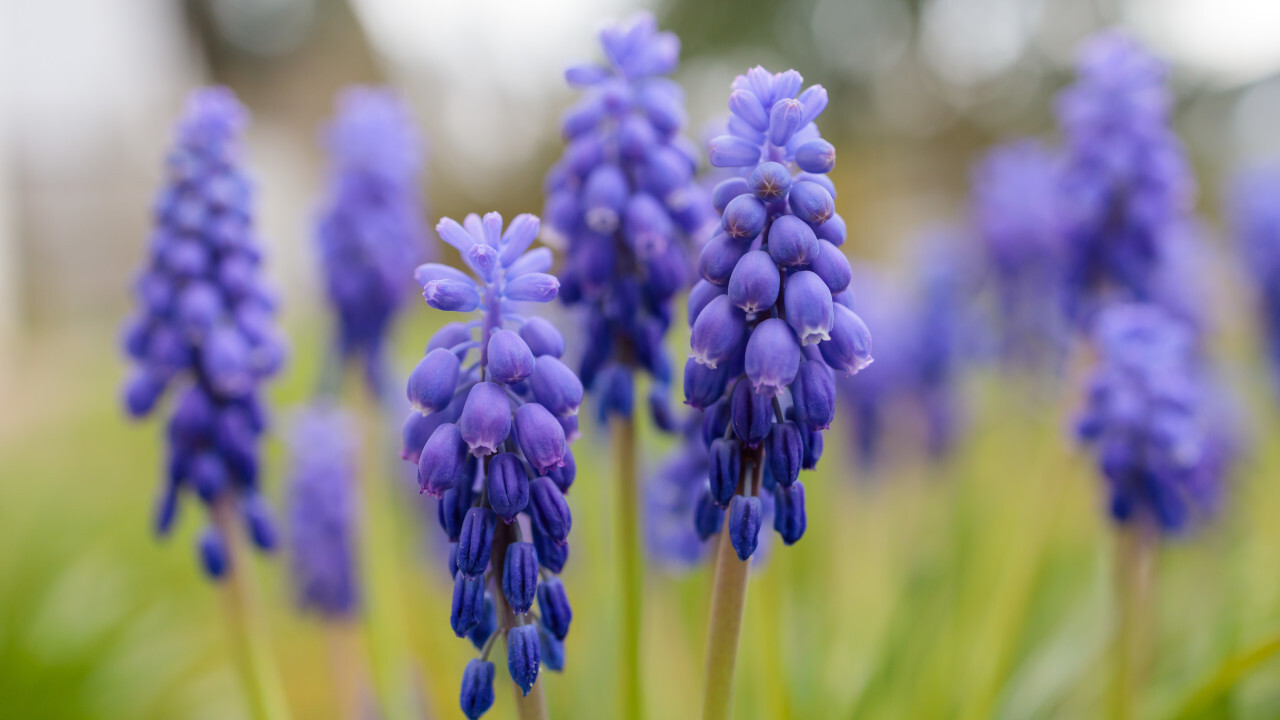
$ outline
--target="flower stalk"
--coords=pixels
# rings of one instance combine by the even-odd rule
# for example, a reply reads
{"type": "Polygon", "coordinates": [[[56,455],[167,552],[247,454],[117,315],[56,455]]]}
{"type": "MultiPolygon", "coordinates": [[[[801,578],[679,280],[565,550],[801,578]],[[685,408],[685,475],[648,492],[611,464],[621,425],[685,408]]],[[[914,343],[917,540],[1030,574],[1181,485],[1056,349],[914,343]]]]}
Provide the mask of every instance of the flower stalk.
{"type": "Polygon", "coordinates": [[[1157,532],[1149,523],[1136,522],[1120,527],[1116,539],[1116,585],[1117,621],[1114,652],[1113,701],[1114,717],[1118,720],[1129,720],[1135,716],[1136,702],[1141,692],[1150,636],[1149,619],[1154,611],[1152,588],[1154,576],[1157,532]]]}
{"type": "Polygon", "coordinates": [[[613,435],[618,474],[617,518],[622,619],[622,638],[619,668],[623,717],[629,720],[637,720],[643,716],[641,637],[644,584],[644,567],[640,541],[639,514],[640,502],[636,474],[636,430],[634,420],[630,417],[615,416],[613,420],[613,435]]]}

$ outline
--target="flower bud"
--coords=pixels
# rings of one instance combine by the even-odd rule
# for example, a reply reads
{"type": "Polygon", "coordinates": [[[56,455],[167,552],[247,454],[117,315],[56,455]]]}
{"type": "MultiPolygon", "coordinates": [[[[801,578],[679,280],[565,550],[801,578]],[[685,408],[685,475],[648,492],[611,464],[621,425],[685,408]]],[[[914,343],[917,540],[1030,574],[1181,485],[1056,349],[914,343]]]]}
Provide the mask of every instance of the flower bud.
{"type": "Polygon", "coordinates": [[[757,313],[772,307],[778,298],[781,280],[777,266],[770,254],[761,250],[755,250],[747,253],[739,260],[730,277],[728,288],[728,295],[731,303],[736,307],[748,313],[757,313]]]}
{"type": "Polygon", "coordinates": [[[559,281],[555,276],[540,272],[530,272],[507,280],[503,294],[508,300],[535,302],[548,302],[556,297],[560,285],[559,281]]]}
{"type": "Polygon", "coordinates": [[[703,413],[702,432],[702,438],[704,446],[709,449],[711,445],[716,439],[724,436],[731,421],[731,398],[725,397],[712,405],[703,413]]]}
{"type": "Polygon", "coordinates": [[[552,577],[538,587],[537,594],[542,625],[557,639],[563,641],[569,630],[572,618],[572,611],[563,585],[559,578],[552,577]]]}
{"type": "Polygon", "coordinates": [[[734,388],[731,403],[731,417],[735,435],[744,446],[753,448],[759,445],[769,434],[773,416],[772,397],[759,394],[752,389],[748,383],[740,382],[734,388]]]}
{"type": "Polygon", "coordinates": [[[751,191],[756,197],[767,203],[775,202],[786,197],[792,182],[792,176],[785,166],[776,162],[765,162],[757,166],[752,172],[748,180],[748,184],[751,191]]]}
{"type": "Polygon", "coordinates": [[[742,312],[733,306],[728,296],[719,296],[711,301],[696,319],[691,331],[691,357],[699,363],[713,369],[726,360],[737,350],[742,341],[745,330],[745,317],[742,312]]]}
{"type": "Polygon", "coordinates": [[[467,633],[482,621],[484,608],[485,581],[483,575],[470,577],[460,572],[455,576],[451,610],[451,626],[458,638],[465,637],[467,633]]]}
{"type": "Polygon", "coordinates": [[[275,549],[278,541],[277,534],[270,507],[260,494],[256,492],[252,492],[242,496],[242,511],[250,540],[258,549],[269,552],[275,549]]]}
{"type": "Polygon", "coordinates": [[[827,221],[834,214],[834,203],[831,193],[821,185],[811,180],[803,180],[793,184],[789,194],[789,203],[793,213],[798,217],[813,226],[818,226],[827,221]]]}
{"type": "Polygon", "coordinates": [[[824,282],[816,273],[806,270],[792,274],[787,280],[784,298],[786,320],[799,339],[802,346],[814,344],[824,340],[828,340],[833,321],[834,312],[831,291],[824,282]]]}
{"type": "Polygon", "coordinates": [[[421,413],[424,414],[444,409],[451,402],[456,387],[460,368],[460,361],[455,354],[446,349],[435,349],[426,354],[410,375],[407,386],[407,393],[410,404],[421,413]]]}
{"type": "Polygon", "coordinates": [[[568,558],[569,548],[568,544],[557,542],[552,538],[537,531],[535,526],[533,536],[533,543],[535,547],[539,564],[552,573],[559,574],[563,569],[568,558]]]}
{"type": "Polygon", "coordinates": [[[774,492],[775,503],[773,520],[774,528],[779,534],[786,545],[792,545],[802,537],[807,527],[804,488],[802,482],[796,481],[789,486],[779,485],[774,492]]]}
{"type": "Polygon", "coordinates": [[[744,89],[738,89],[730,93],[729,100],[729,107],[731,113],[741,119],[754,129],[760,132],[766,131],[769,126],[769,114],[756,94],[744,89]]]}
{"type": "Polygon", "coordinates": [[[542,665],[547,669],[556,672],[563,672],[565,659],[563,643],[552,636],[543,626],[539,626],[539,635],[542,665]]]}
{"type": "Polygon", "coordinates": [[[713,535],[719,532],[722,525],[725,512],[724,508],[720,506],[712,495],[710,489],[706,489],[698,497],[694,512],[695,529],[700,539],[704,542],[713,535]]]}
{"type": "Polygon", "coordinates": [[[536,238],[540,230],[541,222],[537,216],[527,213],[522,213],[514,218],[509,224],[501,239],[499,259],[503,267],[510,267],[521,257],[536,238]]]}
{"type": "Polygon", "coordinates": [[[773,424],[767,443],[765,457],[767,471],[774,481],[783,486],[788,486],[797,480],[804,457],[804,446],[801,432],[795,423],[789,421],[773,424]]]}
{"type": "Polygon", "coordinates": [[[804,90],[797,98],[804,106],[803,122],[807,124],[814,121],[826,108],[828,103],[828,94],[821,84],[815,84],[804,90]]]}
{"type": "Polygon", "coordinates": [[[532,480],[530,500],[528,508],[535,530],[558,543],[563,543],[569,534],[572,523],[570,510],[561,492],[549,478],[541,477],[532,480]]]}
{"type": "Polygon", "coordinates": [[[458,345],[470,342],[472,338],[472,332],[465,322],[450,322],[440,327],[428,342],[425,353],[429,353],[438,348],[450,349],[458,345]]]}
{"type": "Polygon", "coordinates": [[[871,349],[871,336],[866,326],[858,315],[843,305],[835,305],[834,310],[834,320],[829,340],[821,342],[818,346],[823,358],[831,368],[853,376],[872,362],[871,349]]]}
{"type": "Polygon", "coordinates": [[[740,195],[729,202],[724,211],[721,224],[722,231],[731,238],[742,241],[754,238],[760,234],[764,227],[768,213],[763,203],[753,195],[740,195]]]}
{"type": "Polygon", "coordinates": [[[716,185],[712,193],[712,203],[717,212],[723,213],[729,202],[738,196],[750,193],[751,189],[746,178],[736,176],[722,181],[716,185]]]}
{"type": "Polygon", "coordinates": [[[493,686],[495,674],[495,666],[490,662],[476,658],[469,661],[463,676],[460,698],[460,706],[463,713],[468,720],[479,720],[493,705],[495,698],[493,686]]]}
{"type": "Polygon", "coordinates": [[[810,430],[804,427],[800,428],[804,451],[802,462],[802,469],[811,470],[815,468],[822,454],[824,446],[823,432],[819,430],[810,430]]]}
{"type": "Polygon", "coordinates": [[[511,453],[499,453],[489,460],[487,481],[488,497],[492,510],[507,523],[512,522],[518,514],[527,506],[529,498],[529,480],[525,469],[519,458],[511,453]]]}
{"type": "Polygon", "coordinates": [[[582,200],[585,221],[593,231],[604,234],[610,234],[617,230],[624,209],[629,195],[629,186],[626,176],[616,164],[606,163],[598,166],[590,173],[583,185],[582,200]]]}
{"type": "Polygon", "coordinates": [[[541,317],[531,317],[520,328],[519,334],[536,358],[545,355],[560,358],[563,354],[566,345],[563,336],[553,324],[541,317]]]}
{"type": "Polygon", "coordinates": [[[777,264],[787,267],[804,266],[817,257],[819,250],[818,241],[812,228],[802,220],[792,215],[784,215],[774,220],[767,237],[769,253],[777,264]]]}
{"type": "Polygon", "coordinates": [[[482,576],[488,566],[493,544],[497,521],[496,517],[490,509],[482,507],[473,507],[466,512],[459,535],[456,561],[459,572],[465,576],[482,576]]]}
{"type": "Polygon", "coordinates": [[[552,480],[562,493],[567,493],[572,485],[576,477],[576,462],[572,452],[567,446],[564,457],[564,464],[559,467],[552,468],[547,472],[546,476],[552,480]]]}
{"type": "Polygon", "coordinates": [[[723,394],[729,378],[726,368],[713,369],[696,362],[692,357],[686,361],[684,376],[685,403],[696,408],[707,408],[718,400],[723,394]]]}
{"type": "Polygon", "coordinates": [[[829,219],[815,229],[815,233],[819,239],[826,240],[836,247],[843,245],[846,240],[847,232],[846,224],[839,213],[834,213],[829,219]]]}
{"type": "Polygon", "coordinates": [[[756,165],[760,158],[760,146],[748,140],[732,135],[723,135],[711,139],[709,146],[709,162],[714,167],[744,167],[756,165]]]}
{"type": "Polygon", "coordinates": [[[647,193],[638,193],[631,196],[626,206],[624,222],[624,235],[633,253],[639,258],[649,258],[662,255],[675,234],[675,229],[667,210],[654,196],[647,193]]]}
{"type": "Polygon", "coordinates": [[[726,287],[714,284],[704,279],[699,279],[689,291],[688,304],[687,322],[691,327],[698,315],[712,299],[726,293],[726,287]]]}
{"type": "Polygon", "coordinates": [[[653,127],[645,118],[632,114],[624,117],[618,123],[617,135],[619,152],[624,159],[632,163],[640,163],[660,141],[658,136],[653,127]]]}
{"type": "Polygon", "coordinates": [[[546,355],[536,358],[529,384],[536,400],[555,415],[561,417],[571,416],[576,414],[582,401],[584,392],[582,384],[575,373],[556,357],[546,355]]]}
{"type": "Polygon", "coordinates": [[[708,476],[712,495],[718,505],[727,507],[737,491],[741,470],[741,447],[738,441],[724,438],[717,438],[710,444],[708,476]]]}
{"type": "Polygon", "coordinates": [[[756,551],[763,512],[760,498],[752,496],[734,495],[728,511],[728,528],[730,541],[740,560],[746,561],[756,551]]]}
{"type": "Polygon", "coordinates": [[[768,133],[768,139],[771,144],[778,146],[785,146],[795,133],[801,128],[804,115],[804,105],[795,98],[784,97],[775,102],[771,109],[768,133]]]}
{"type": "Polygon", "coordinates": [[[429,305],[437,310],[457,312],[469,312],[479,308],[480,298],[477,288],[471,280],[441,279],[428,281],[423,287],[423,295],[429,305]]]}
{"type": "Polygon", "coordinates": [[[516,437],[520,449],[534,470],[541,474],[563,464],[566,450],[565,431],[551,412],[538,403],[526,403],[518,408],[515,414],[515,423],[516,437]]]}
{"type": "Polygon", "coordinates": [[[223,578],[229,566],[230,560],[225,540],[216,527],[210,526],[205,529],[200,538],[198,550],[202,566],[208,576],[214,579],[219,579],[223,578]]]}
{"type": "Polygon", "coordinates": [[[516,332],[506,329],[498,329],[489,337],[486,356],[489,373],[493,380],[505,384],[513,384],[530,376],[534,368],[534,356],[530,349],[516,332]]]}
{"type": "Polygon", "coordinates": [[[837,293],[846,289],[851,281],[852,273],[849,261],[839,249],[826,240],[819,240],[819,251],[816,257],[811,260],[809,268],[822,279],[832,293],[837,293]]]}
{"type": "Polygon", "coordinates": [[[732,238],[725,234],[721,233],[714,236],[700,251],[699,262],[699,272],[703,278],[714,285],[723,286],[727,285],[739,259],[749,250],[749,244],[732,238]]]}
{"type": "Polygon", "coordinates": [[[485,591],[484,596],[482,613],[480,622],[468,632],[468,637],[477,650],[482,650],[489,638],[498,628],[498,622],[495,604],[491,593],[485,591]]]}
{"type": "Polygon", "coordinates": [[[534,546],[527,542],[515,542],[508,545],[504,565],[502,583],[504,596],[514,612],[518,615],[528,612],[538,591],[538,563],[534,546]]]}
{"type": "Polygon", "coordinates": [[[748,339],[745,362],[745,371],[756,392],[769,397],[779,394],[795,379],[801,358],[801,350],[791,329],[782,319],[769,318],[757,325],[748,339]]]}
{"type": "Polygon", "coordinates": [[[806,360],[801,363],[795,382],[791,386],[794,413],[797,423],[806,425],[813,430],[827,429],[834,418],[835,408],[836,386],[831,370],[822,362],[815,360],[806,360]]]}
{"type": "Polygon", "coordinates": [[[836,152],[834,146],[825,140],[819,138],[805,142],[798,147],[795,152],[795,162],[804,172],[817,173],[829,173],[835,166],[836,152]]]}
{"type": "Polygon", "coordinates": [[[511,432],[511,410],[510,401],[504,389],[498,384],[491,382],[480,382],[473,386],[469,392],[458,423],[461,434],[473,456],[479,457],[495,453],[511,432]]]}
{"type": "Polygon", "coordinates": [[[463,478],[466,466],[466,456],[467,448],[458,426],[452,423],[446,423],[437,427],[421,450],[418,466],[418,479],[421,491],[438,498],[452,488],[463,478]]]}
{"type": "Polygon", "coordinates": [[[597,381],[598,397],[598,412],[601,423],[606,423],[612,414],[628,419],[633,415],[634,401],[634,389],[632,371],[620,365],[611,365],[603,371],[597,381]]]}
{"type": "Polygon", "coordinates": [[[528,624],[514,627],[508,631],[508,669],[513,682],[521,688],[523,695],[527,696],[537,679],[540,663],[540,643],[536,626],[528,624]]]}

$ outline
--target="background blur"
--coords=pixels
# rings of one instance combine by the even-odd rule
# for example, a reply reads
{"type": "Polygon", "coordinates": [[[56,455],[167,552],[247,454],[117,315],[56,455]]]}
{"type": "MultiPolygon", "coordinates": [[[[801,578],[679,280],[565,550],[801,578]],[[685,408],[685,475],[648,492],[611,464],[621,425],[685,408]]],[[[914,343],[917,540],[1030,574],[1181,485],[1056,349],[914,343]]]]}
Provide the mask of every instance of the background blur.
{"type": "MultiPolygon", "coordinates": [[[[116,399],[124,371],[115,333],[129,306],[128,282],[144,254],[151,200],[183,95],[193,86],[217,82],[231,86],[254,114],[247,142],[270,273],[281,288],[293,360],[271,392],[278,418],[304,399],[316,375],[326,325],[310,235],[325,164],[316,136],[338,90],[351,83],[389,83],[410,101],[430,149],[426,180],[430,220],[494,208],[508,215],[542,208],[541,176],[561,151],[557,118],[574,96],[561,77],[565,65],[599,58],[596,30],[644,5],[632,0],[476,1],[404,0],[0,0],[0,718],[229,718],[244,713],[220,628],[217,601],[196,566],[189,542],[198,524],[188,515],[172,540],[157,546],[148,530],[160,462],[159,426],[127,424],[116,399]]],[[[1051,97],[1070,79],[1074,46],[1096,29],[1121,24],[1169,62],[1178,100],[1176,123],[1197,171],[1218,358],[1251,444],[1216,525],[1164,547],[1159,582],[1159,650],[1143,712],[1158,718],[1222,660],[1280,627],[1280,509],[1273,486],[1280,452],[1266,441],[1280,428],[1233,242],[1219,219],[1223,184],[1236,169],[1280,157],[1280,5],[1270,0],[684,0],[651,4],[662,28],[679,33],[692,135],[724,114],[730,79],[752,65],[796,69],[832,94],[820,128],[839,149],[837,209],[849,223],[848,254],[898,278],[925,254],[977,252],[966,231],[969,165],[991,144],[1027,134],[1056,143],[1051,97]],[[949,227],[947,249],[915,242],[949,227]]],[[[907,446],[869,473],[860,471],[839,416],[812,482],[809,533],[797,547],[772,552],[753,580],[739,672],[737,715],[743,718],[1084,718],[1096,716],[1105,687],[1111,546],[1091,466],[1067,442],[1075,380],[1008,382],[977,351],[961,381],[963,429],[953,452],[938,463],[907,446]]],[[[576,610],[566,673],[545,682],[554,717],[602,717],[613,698],[612,480],[598,429],[587,428],[578,453],[573,560],[564,575],[576,610]]],[[[408,493],[401,524],[411,639],[423,695],[433,717],[456,717],[456,685],[471,647],[447,629],[449,583],[433,524],[408,493]]],[[[646,670],[653,718],[693,717],[698,706],[708,577],[704,569],[649,574],[646,670]]],[[[333,716],[320,627],[294,613],[279,559],[259,563],[291,704],[302,719],[333,716]]],[[[1280,667],[1265,667],[1213,709],[1213,717],[1269,718],[1280,715],[1280,667]]],[[[399,325],[400,369],[410,368],[438,319],[420,303],[399,325]]],[[[278,436],[269,442],[268,493],[279,499],[284,469],[278,436]]],[[[509,693],[500,688],[493,718],[511,714],[509,693]]],[[[649,433],[650,457],[667,442],[649,433]]]]}

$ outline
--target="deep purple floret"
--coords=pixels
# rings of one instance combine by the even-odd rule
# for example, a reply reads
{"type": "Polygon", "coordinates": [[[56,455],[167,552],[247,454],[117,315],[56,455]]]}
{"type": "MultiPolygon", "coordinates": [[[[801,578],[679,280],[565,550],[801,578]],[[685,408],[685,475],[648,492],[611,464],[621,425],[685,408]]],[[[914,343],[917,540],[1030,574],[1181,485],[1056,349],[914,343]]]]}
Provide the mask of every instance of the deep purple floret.
{"type": "Polygon", "coordinates": [[[257,547],[269,550],[275,537],[265,503],[258,494],[258,440],[267,423],[260,395],[262,382],[278,370],[284,359],[284,345],[273,324],[276,302],[261,273],[262,251],[253,227],[251,183],[241,166],[240,136],[248,120],[248,113],[227,88],[207,88],[191,93],[166,164],[166,181],[156,200],[148,259],[134,286],[138,309],[124,331],[124,348],[134,367],[123,396],[128,413],[136,418],[152,414],[169,388],[178,393],[169,417],[167,471],[158,506],[155,529],[163,536],[171,529],[182,493],[192,492],[221,518],[206,534],[200,549],[206,570],[216,578],[226,572],[227,515],[240,515],[257,547]]]}

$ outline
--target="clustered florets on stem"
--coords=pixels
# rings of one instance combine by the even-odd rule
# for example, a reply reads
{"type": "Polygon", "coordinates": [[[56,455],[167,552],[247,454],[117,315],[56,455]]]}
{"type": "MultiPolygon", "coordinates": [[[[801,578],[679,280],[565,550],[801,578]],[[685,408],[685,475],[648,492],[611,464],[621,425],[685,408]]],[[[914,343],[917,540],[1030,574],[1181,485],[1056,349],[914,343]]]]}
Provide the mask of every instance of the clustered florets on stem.
{"type": "Polygon", "coordinates": [[[832,369],[853,375],[870,363],[870,333],[849,304],[850,264],[838,247],[845,239],[845,223],[834,210],[834,186],[826,175],[835,165],[835,148],[819,136],[814,120],[827,106],[827,92],[818,84],[801,92],[802,78],[794,69],[773,75],[759,66],[734,80],[727,133],[710,141],[710,159],[713,166],[739,169],[740,174],[717,185],[712,201],[721,214],[720,230],[702,250],[699,267],[702,277],[690,294],[691,354],[684,371],[687,404],[703,409],[709,449],[709,481],[695,509],[695,524],[704,538],[720,530],[727,510],[730,540],[744,561],[755,551],[763,515],[760,492],[770,492],[775,499],[774,526],[787,545],[797,541],[805,530],[804,486],[797,479],[802,468],[813,469],[822,451],[822,432],[834,419],[835,383],[832,369]]]}
{"type": "Polygon", "coordinates": [[[517,314],[519,302],[545,303],[555,298],[560,282],[548,273],[553,257],[546,247],[525,252],[540,230],[537,216],[518,215],[504,231],[500,214],[469,215],[462,225],[445,217],[436,228],[441,238],[456,249],[477,278],[442,264],[424,264],[414,273],[429,305],[438,310],[481,313],[478,321],[445,324],[430,341],[425,356],[409,377],[407,396],[417,411],[405,422],[404,458],[417,462],[421,491],[439,498],[439,523],[451,542],[450,569],[455,581],[450,623],[458,637],[468,636],[483,654],[468,665],[462,682],[461,705],[468,718],[480,717],[493,703],[493,667],[487,658],[496,639],[506,636],[508,667],[512,679],[527,695],[537,678],[540,664],[559,671],[572,613],[558,575],[567,560],[571,516],[565,497],[577,471],[567,444],[578,434],[576,416],[584,391],[576,375],[560,361],[565,340],[550,322],[517,314]]]}
{"type": "Polygon", "coordinates": [[[642,12],[626,24],[607,28],[599,35],[608,63],[571,67],[565,74],[570,84],[583,89],[583,96],[566,114],[561,125],[567,145],[562,159],[547,173],[546,219],[552,233],[567,240],[568,250],[561,299],[568,305],[584,305],[589,309],[587,322],[592,340],[578,369],[584,384],[600,396],[600,417],[615,413],[630,418],[633,405],[632,371],[638,366],[657,381],[649,400],[656,422],[666,430],[674,430],[673,416],[666,404],[672,368],[661,343],[671,322],[673,296],[688,285],[689,238],[715,219],[706,193],[693,179],[700,153],[681,132],[686,122],[683,94],[679,86],[667,77],[678,65],[679,41],[673,33],[658,32],[653,15],[642,12]]]}
{"type": "MultiPolygon", "coordinates": [[[[250,183],[240,165],[239,137],[247,121],[247,113],[229,90],[211,87],[191,94],[167,162],[166,184],[157,197],[149,261],[134,286],[139,308],[124,330],[124,346],[136,368],[124,391],[127,410],[136,418],[152,413],[169,386],[184,386],[169,420],[167,472],[156,517],[156,529],[163,536],[173,525],[181,492],[194,492],[209,509],[222,505],[245,520],[250,537],[261,550],[274,547],[276,534],[267,506],[258,491],[258,439],[267,423],[260,396],[260,384],[281,367],[285,351],[274,324],[275,300],[260,274],[262,254],[253,226],[250,183]]],[[[225,529],[213,523],[199,540],[203,567],[211,577],[223,577],[230,563],[225,529]]]]}

